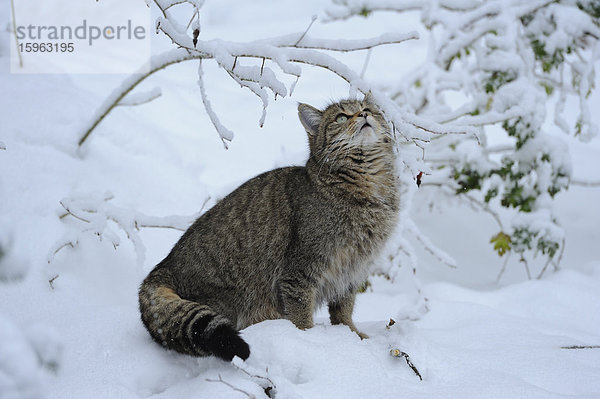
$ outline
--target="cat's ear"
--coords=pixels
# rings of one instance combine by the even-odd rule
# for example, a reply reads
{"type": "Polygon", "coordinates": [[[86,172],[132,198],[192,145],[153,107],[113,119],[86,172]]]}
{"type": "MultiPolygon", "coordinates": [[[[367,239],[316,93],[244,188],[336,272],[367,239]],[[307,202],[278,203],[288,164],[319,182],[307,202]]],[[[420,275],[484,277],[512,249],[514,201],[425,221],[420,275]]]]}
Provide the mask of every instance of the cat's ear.
{"type": "Polygon", "coordinates": [[[300,103],[298,106],[298,110],[299,118],[302,124],[309,135],[312,136],[317,134],[323,112],[307,104],[300,103]]]}
{"type": "Polygon", "coordinates": [[[369,104],[376,105],[376,104],[371,91],[369,89],[369,91],[365,96],[363,100],[363,102],[369,104]]]}

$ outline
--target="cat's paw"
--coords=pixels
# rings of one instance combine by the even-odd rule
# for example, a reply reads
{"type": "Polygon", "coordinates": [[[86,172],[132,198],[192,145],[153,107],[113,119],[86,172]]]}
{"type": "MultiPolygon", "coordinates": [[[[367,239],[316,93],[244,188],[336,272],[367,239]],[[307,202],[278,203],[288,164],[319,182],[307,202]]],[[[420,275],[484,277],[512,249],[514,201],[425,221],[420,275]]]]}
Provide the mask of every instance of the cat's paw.
{"type": "Polygon", "coordinates": [[[288,319],[299,329],[302,330],[306,330],[310,329],[314,327],[314,323],[312,319],[312,318],[289,317],[288,319]]]}
{"type": "Polygon", "coordinates": [[[231,361],[236,356],[244,360],[248,358],[250,354],[250,349],[248,344],[240,337],[238,332],[228,325],[221,325],[214,330],[207,342],[207,346],[212,354],[226,361],[231,361]]]}

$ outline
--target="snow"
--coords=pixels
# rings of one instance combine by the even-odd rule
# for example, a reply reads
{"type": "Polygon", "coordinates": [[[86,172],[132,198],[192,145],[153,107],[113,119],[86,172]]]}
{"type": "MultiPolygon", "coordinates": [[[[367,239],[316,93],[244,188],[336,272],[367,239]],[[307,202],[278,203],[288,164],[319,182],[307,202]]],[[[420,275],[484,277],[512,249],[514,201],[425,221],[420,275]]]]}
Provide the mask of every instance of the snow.
{"type": "Polygon", "coordinates": [[[3,398],[11,399],[15,398],[40,396],[42,389],[42,383],[44,375],[38,364],[37,358],[32,346],[23,335],[19,327],[14,324],[14,322],[0,314],[0,360],[0,392],[3,398]]]}
{"type": "MultiPolygon", "coordinates": [[[[527,281],[522,264],[513,258],[499,284],[494,283],[502,263],[487,241],[498,229],[490,217],[452,200],[445,204],[427,185],[418,189],[410,177],[405,182],[411,202],[401,205],[406,226],[430,245],[406,238],[388,252],[395,262],[376,264],[376,270],[388,273],[372,277],[366,292],[358,296],[354,318],[359,329],[371,337],[362,341],[345,326],[330,326],[325,308],[318,311],[315,328],[302,332],[285,320],[265,321],[241,331],[253,351],[248,361],[229,364],[213,358],[195,359],[168,352],[152,342],[138,317],[137,288],[149,270],[162,259],[194,218],[248,178],[274,167],[303,164],[308,150],[305,134],[297,118],[297,101],[317,106],[347,96],[349,85],[329,72],[303,66],[292,97],[269,102],[269,113],[262,130],[256,122],[263,109],[253,92],[243,90],[210,60],[203,61],[203,82],[213,110],[236,136],[225,151],[202,104],[195,61],[177,64],[188,55],[160,36],[153,37],[156,54],[152,66],[171,61],[175,64],[149,77],[124,99],[144,99],[158,87],[163,95],[144,105],[115,108],[98,126],[82,154],[73,151],[97,109],[105,110],[123,81],[131,85],[132,77],[104,75],[10,75],[8,69],[8,32],[1,31],[0,62],[2,128],[0,138],[0,398],[245,398],[243,391],[263,399],[268,386],[277,398],[489,397],[518,398],[600,397],[600,349],[566,349],[562,347],[600,345],[600,274],[599,187],[574,187],[558,196],[554,212],[565,233],[539,226],[556,239],[565,235],[567,243],[560,272],[547,272],[542,280],[527,281]],[[401,357],[390,356],[392,348],[406,352],[424,379],[420,380],[401,357]],[[89,222],[65,215],[65,207],[89,222]],[[440,247],[432,255],[424,247],[440,247]],[[58,245],[74,242],[57,252],[58,245]],[[387,329],[390,318],[397,322],[387,329]]],[[[204,3],[201,15],[202,32],[239,42],[300,32],[325,5],[319,1],[273,3],[266,0],[244,4],[231,0],[204,3]]],[[[414,40],[373,50],[363,79],[354,71],[359,88],[364,80],[380,86],[395,84],[391,77],[409,72],[422,61],[428,44],[414,40]]],[[[316,21],[309,36],[331,40],[367,32],[363,37],[377,37],[391,31],[418,29],[411,19],[377,14],[327,25],[316,21]]],[[[558,152],[551,158],[571,169],[579,180],[600,181],[597,140],[584,144],[563,135],[561,147],[550,141],[536,147],[558,152]],[[573,165],[566,154],[559,151],[568,145],[573,165]]],[[[343,62],[360,72],[366,53],[344,54],[343,62]]],[[[440,1],[440,6],[469,7],[474,1],[440,1]]],[[[596,92],[589,98],[591,111],[600,107],[600,96],[596,92]]],[[[6,24],[10,18],[6,9],[0,9],[0,22],[6,24]]],[[[565,114],[575,114],[573,102],[564,103],[565,114]]],[[[314,57],[337,67],[332,56],[314,57]]],[[[536,156],[534,149],[523,147],[523,156],[536,156]]],[[[111,55],[98,54],[98,62],[109,62],[111,55]]],[[[505,98],[521,93],[516,86],[505,98]]],[[[242,65],[259,68],[260,61],[242,65]]],[[[290,75],[285,87],[297,81],[290,75]]],[[[589,115],[598,124],[598,115],[589,115]]]]}
{"type": "Polygon", "coordinates": [[[119,102],[119,105],[124,106],[131,106],[140,105],[144,103],[149,102],[153,100],[162,95],[162,91],[158,86],[146,92],[143,92],[132,94],[131,93],[124,98],[119,102]]]}

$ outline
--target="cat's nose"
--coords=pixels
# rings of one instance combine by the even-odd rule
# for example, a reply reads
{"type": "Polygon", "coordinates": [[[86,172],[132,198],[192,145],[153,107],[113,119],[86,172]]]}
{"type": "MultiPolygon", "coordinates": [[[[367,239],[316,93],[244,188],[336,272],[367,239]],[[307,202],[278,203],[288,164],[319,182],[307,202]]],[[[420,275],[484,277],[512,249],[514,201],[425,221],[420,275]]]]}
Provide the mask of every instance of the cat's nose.
{"type": "Polygon", "coordinates": [[[363,111],[359,113],[359,117],[362,117],[367,118],[368,115],[367,112],[363,111]]]}

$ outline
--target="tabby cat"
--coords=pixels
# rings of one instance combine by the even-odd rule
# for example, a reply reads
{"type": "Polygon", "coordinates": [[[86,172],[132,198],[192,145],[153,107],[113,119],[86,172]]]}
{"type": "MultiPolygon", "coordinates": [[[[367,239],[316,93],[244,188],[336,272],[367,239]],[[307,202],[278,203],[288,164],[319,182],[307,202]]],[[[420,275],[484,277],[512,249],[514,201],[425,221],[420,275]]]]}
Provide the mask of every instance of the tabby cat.
{"type": "Polygon", "coordinates": [[[344,324],[364,338],[351,321],[356,291],[367,279],[370,262],[379,252],[397,223],[398,201],[395,159],[389,126],[368,94],[364,100],[346,100],[332,104],[322,111],[305,104],[298,105],[299,118],[308,135],[310,154],[306,166],[280,168],[262,174],[246,182],[197,219],[175,245],[167,257],[154,268],[142,283],[138,294],[142,321],[155,341],[169,349],[193,356],[213,355],[228,361],[237,356],[245,360],[250,354],[249,346],[239,335],[238,330],[267,319],[286,318],[302,329],[313,328],[313,314],[317,306],[327,303],[332,324],[344,324]]]}

